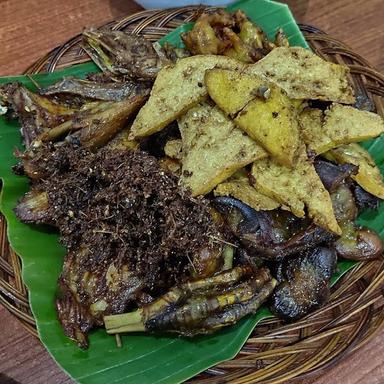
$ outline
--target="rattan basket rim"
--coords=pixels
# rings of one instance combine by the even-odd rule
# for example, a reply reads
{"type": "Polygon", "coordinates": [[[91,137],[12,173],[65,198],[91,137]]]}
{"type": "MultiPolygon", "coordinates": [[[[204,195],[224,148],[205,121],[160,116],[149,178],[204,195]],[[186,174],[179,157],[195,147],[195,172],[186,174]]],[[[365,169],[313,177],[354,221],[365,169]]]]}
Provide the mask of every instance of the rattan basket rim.
{"type": "MultiPolygon", "coordinates": [[[[352,352],[369,341],[384,324],[384,294],[383,290],[384,276],[384,261],[375,261],[358,265],[344,276],[334,289],[330,303],[320,310],[293,324],[283,324],[275,319],[264,320],[257,328],[236,358],[218,365],[197,376],[193,381],[199,383],[248,383],[252,382],[274,384],[297,379],[307,379],[319,374],[340,361],[352,352]]],[[[346,45],[314,27],[301,24],[300,27],[314,52],[325,59],[350,66],[351,78],[357,92],[367,96],[380,115],[384,116],[384,76],[376,70],[363,58],[346,45]]],[[[37,336],[34,320],[29,308],[28,293],[21,279],[21,266],[20,259],[10,247],[6,235],[6,224],[4,218],[0,216],[0,302],[21,321],[28,331],[37,336]]],[[[125,30],[135,33],[139,33],[152,40],[156,40],[181,23],[192,20],[202,11],[203,7],[185,7],[166,10],[149,10],[130,15],[120,20],[106,24],[108,28],[125,30]]],[[[79,34],[51,51],[27,69],[26,73],[31,74],[45,71],[49,72],[89,60],[79,46],[79,34]]]]}

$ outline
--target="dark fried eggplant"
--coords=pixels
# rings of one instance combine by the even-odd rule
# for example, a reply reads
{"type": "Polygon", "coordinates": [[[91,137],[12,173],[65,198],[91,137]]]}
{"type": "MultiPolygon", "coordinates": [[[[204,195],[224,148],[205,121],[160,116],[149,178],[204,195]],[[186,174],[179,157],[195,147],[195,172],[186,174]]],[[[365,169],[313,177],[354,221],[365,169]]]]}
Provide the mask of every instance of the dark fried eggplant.
{"type": "Polygon", "coordinates": [[[354,165],[350,164],[336,165],[330,162],[322,160],[317,159],[314,163],[315,169],[326,189],[331,193],[335,191],[342,183],[352,175],[356,175],[358,171],[358,167],[354,165]]]}
{"type": "Polygon", "coordinates": [[[377,210],[379,207],[380,203],[380,199],[366,191],[358,185],[356,183],[353,189],[353,190],[355,201],[359,210],[360,211],[364,209],[370,209],[377,210]]]}
{"type": "Polygon", "coordinates": [[[307,220],[300,219],[296,217],[288,212],[279,210],[273,211],[256,211],[244,203],[236,199],[229,197],[217,197],[214,201],[214,205],[225,217],[225,219],[231,230],[239,239],[243,246],[251,256],[257,256],[267,260],[280,260],[288,256],[314,247],[319,244],[334,241],[337,237],[307,220]]]}
{"type": "Polygon", "coordinates": [[[279,267],[279,282],[272,295],[270,304],[270,308],[274,314],[283,319],[292,321],[300,318],[320,307],[327,302],[330,293],[329,282],[332,275],[336,271],[337,256],[335,251],[329,248],[321,247],[317,247],[303,255],[283,262],[279,267]]]}
{"type": "Polygon", "coordinates": [[[349,187],[342,183],[335,192],[331,194],[331,197],[336,218],[342,230],[342,236],[333,244],[336,250],[338,255],[343,258],[352,260],[363,261],[375,259],[382,257],[383,249],[383,242],[376,232],[367,228],[360,227],[354,223],[357,216],[358,210],[355,202],[354,195],[349,187]]]}
{"type": "Polygon", "coordinates": [[[342,258],[359,261],[366,261],[384,257],[383,256],[383,244],[382,240],[376,232],[367,228],[357,226],[352,222],[343,224],[342,229],[342,236],[336,241],[334,245],[338,255],[342,258]]]}

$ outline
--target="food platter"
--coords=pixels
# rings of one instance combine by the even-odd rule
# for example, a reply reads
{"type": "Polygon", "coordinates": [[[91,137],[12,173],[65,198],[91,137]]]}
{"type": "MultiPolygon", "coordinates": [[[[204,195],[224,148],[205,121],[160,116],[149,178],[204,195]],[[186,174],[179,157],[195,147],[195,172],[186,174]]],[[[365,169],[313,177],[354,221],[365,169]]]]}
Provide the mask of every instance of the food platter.
{"type": "MultiPolygon", "coordinates": [[[[32,309],[37,320],[41,338],[53,356],[71,376],[82,382],[98,382],[126,380],[129,376],[131,382],[177,382],[183,380],[220,361],[231,358],[237,353],[259,319],[269,315],[265,311],[260,312],[256,318],[244,322],[220,335],[207,337],[193,342],[176,338],[164,337],[132,336],[123,339],[123,349],[117,349],[113,339],[99,332],[92,335],[92,342],[95,347],[85,352],[79,350],[63,336],[57,325],[52,299],[55,293],[56,282],[63,250],[57,246],[57,236],[42,229],[38,230],[16,222],[11,211],[17,200],[27,189],[26,180],[13,178],[9,171],[13,158],[9,149],[21,144],[14,124],[9,124],[5,135],[8,154],[2,162],[4,181],[2,209],[8,219],[10,239],[15,250],[22,256],[24,269],[24,280],[30,289],[32,309]],[[154,366],[132,356],[137,353],[144,355],[152,362],[157,360],[154,366]],[[202,361],[195,357],[202,356],[203,352],[210,356],[202,361]],[[163,378],[159,376],[159,365],[162,369],[163,378]],[[53,259],[60,262],[52,264],[53,259]],[[170,355],[174,356],[172,360],[168,359],[170,355]],[[87,363],[91,368],[87,372],[87,363]],[[29,238],[34,241],[24,241],[29,238]],[[173,364],[177,364],[178,369],[173,364]]],[[[37,76],[36,81],[42,85],[55,81],[64,74],[57,73],[49,76],[37,76]]],[[[66,73],[83,74],[84,68],[70,68],[66,73]]],[[[348,263],[339,269],[344,273],[353,263],[348,263]]],[[[375,143],[377,149],[381,144],[375,143]]]]}

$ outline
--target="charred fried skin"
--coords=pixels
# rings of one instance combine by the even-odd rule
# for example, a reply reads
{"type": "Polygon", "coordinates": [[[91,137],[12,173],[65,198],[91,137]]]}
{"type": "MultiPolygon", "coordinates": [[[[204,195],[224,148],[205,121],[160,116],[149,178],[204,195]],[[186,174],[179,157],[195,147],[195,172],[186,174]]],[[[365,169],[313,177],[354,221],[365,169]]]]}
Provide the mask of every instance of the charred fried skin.
{"type": "Polygon", "coordinates": [[[335,191],[338,187],[353,175],[357,174],[358,170],[357,166],[351,164],[337,165],[327,161],[317,159],[314,163],[315,169],[326,189],[331,193],[335,191]]]}
{"type": "Polygon", "coordinates": [[[109,264],[103,265],[91,265],[90,259],[99,257],[92,245],[90,247],[82,246],[78,249],[69,252],[66,257],[59,283],[60,294],[56,301],[56,306],[60,321],[67,336],[75,340],[80,347],[84,348],[88,346],[87,334],[92,328],[103,324],[102,317],[107,314],[123,312],[128,306],[140,303],[141,290],[145,287],[145,283],[136,273],[131,271],[122,258],[109,260],[109,264]],[[82,267],[83,262],[88,268],[82,267]]]}
{"type": "Polygon", "coordinates": [[[324,242],[329,242],[335,240],[336,236],[316,226],[307,220],[299,219],[287,212],[281,211],[256,211],[247,205],[236,199],[229,197],[217,197],[214,201],[215,206],[221,213],[225,215],[225,219],[232,231],[239,239],[246,250],[252,255],[268,260],[273,260],[277,261],[296,253],[312,248],[324,242]]]}
{"type": "Polygon", "coordinates": [[[109,141],[120,131],[125,127],[130,117],[143,105],[149,93],[147,89],[144,94],[132,96],[122,101],[113,103],[105,109],[90,116],[83,120],[82,126],[74,135],[79,141],[81,145],[92,150],[98,149],[109,141]]]}
{"type": "MultiPolygon", "coordinates": [[[[39,95],[30,91],[19,83],[5,85],[1,89],[2,102],[8,104],[20,120],[22,127],[21,131],[26,149],[24,153],[16,150],[15,154],[21,161],[21,165],[18,169],[18,173],[23,173],[33,180],[38,180],[43,177],[41,160],[46,161],[40,154],[44,142],[49,142],[63,140],[75,141],[88,148],[95,150],[104,145],[126,126],[129,118],[146,100],[150,91],[148,85],[130,83],[129,87],[125,88],[123,101],[102,101],[88,102],[76,108],[61,104],[44,96],[39,95]]],[[[136,143],[129,143],[122,137],[116,144],[121,147],[137,147],[136,143]]],[[[91,91],[80,81],[72,80],[79,89],[82,85],[85,93],[91,91]]],[[[65,79],[62,84],[56,88],[64,87],[65,79]]],[[[103,89],[107,93],[106,84],[103,89]]]]}
{"type": "Polygon", "coordinates": [[[149,80],[154,79],[161,67],[160,60],[150,41],[140,36],[130,34],[119,31],[112,31],[104,30],[91,29],[83,31],[83,47],[93,60],[103,71],[116,77],[127,76],[134,79],[140,79],[149,80]]]}
{"type": "Polygon", "coordinates": [[[107,101],[121,101],[132,95],[138,93],[138,88],[142,88],[143,90],[152,88],[151,87],[150,83],[142,83],[138,84],[132,81],[116,82],[105,82],[99,83],[92,81],[79,79],[72,77],[64,77],[61,81],[38,91],[42,95],[54,95],[67,94],[80,96],[89,99],[93,99],[107,101]]]}
{"type": "Polygon", "coordinates": [[[189,282],[174,288],[167,293],[150,304],[146,305],[134,312],[115,316],[105,316],[104,321],[108,333],[131,332],[144,331],[151,332],[162,331],[178,333],[185,336],[210,333],[234,323],[246,315],[253,314],[270,295],[277,283],[266,268],[255,270],[249,266],[240,266],[205,279],[189,282]]]}
{"type": "Polygon", "coordinates": [[[354,196],[355,200],[357,206],[360,211],[364,209],[370,209],[377,210],[379,207],[380,203],[380,199],[366,191],[358,185],[355,185],[353,189],[354,196]]]}
{"type": "Polygon", "coordinates": [[[282,319],[293,321],[300,318],[320,307],[328,300],[330,292],[329,281],[336,268],[337,256],[335,251],[331,249],[322,247],[318,247],[301,256],[288,260],[280,265],[278,269],[278,276],[279,283],[272,295],[270,305],[272,312],[282,319]]]}

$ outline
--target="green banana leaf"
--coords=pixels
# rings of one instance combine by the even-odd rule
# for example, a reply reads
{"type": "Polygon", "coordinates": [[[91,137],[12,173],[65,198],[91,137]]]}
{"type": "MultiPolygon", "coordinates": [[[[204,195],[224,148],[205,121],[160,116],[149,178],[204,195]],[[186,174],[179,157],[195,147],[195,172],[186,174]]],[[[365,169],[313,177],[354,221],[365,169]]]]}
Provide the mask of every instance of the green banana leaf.
{"type": "MultiPolygon", "coordinates": [[[[272,316],[266,308],[262,308],[255,316],[245,319],[234,326],[213,335],[189,339],[166,335],[147,335],[139,334],[123,336],[123,348],[117,348],[113,337],[107,335],[103,329],[95,330],[90,336],[90,348],[82,351],[64,335],[56,316],[54,305],[58,277],[61,270],[65,249],[58,243],[58,234],[45,227],[27,225],[18,221],[13,211],[18,199],[30,188],[26,177],[15,176],[10,168],[17,163],[13,155],[14,148],[22,148],[18,122],[0,117],[0,176],[3,182],[0,199],[0,208],[8,223],[8,236],[12,247],[22,259],[23,273],[23,280],[28,288],[30,303],[37,325],[41,341],[58,364],[75,380],[80,383],[98,384],[111,383],[151,384],[160,383],[179,383],[220,362],[234,357],[241,348],[254,328],[261,319],[272,316]]],[[[230,10],[243,9],[249,17],[263,28],[272,37],[277,28],[281,27],[285,30],[292,45],[308,47],[287,6],[267,0],[243,0],[231,6],[230,10]]],[[[67,75],[82,77],[87,73],[98,70],[93,63],[86,63],[52,74],[42,74],[33,76],[35,81],[42,86],[49,85],[67,75]]],[[[378,213],[368,212],[362,216],[361,221],[383,234],[383,206],[378,213]]],[[[382,138],[368,144],[371,152],[377,162],[383,167],[384,153],[384,143],[382,138]]],[[[191,23],[177,29],[160,41],[181,45],[180,32],[190,29],[191,23]]],[[[0,83],[19,81],[25,84],[29,89],[34,89],[34,83],[26,76],[0,78],[0,83]]],[[[338,274],[334,276],[333,282],[353,266],[353,262],[344,261],[339,264],[338,274]]]]}

